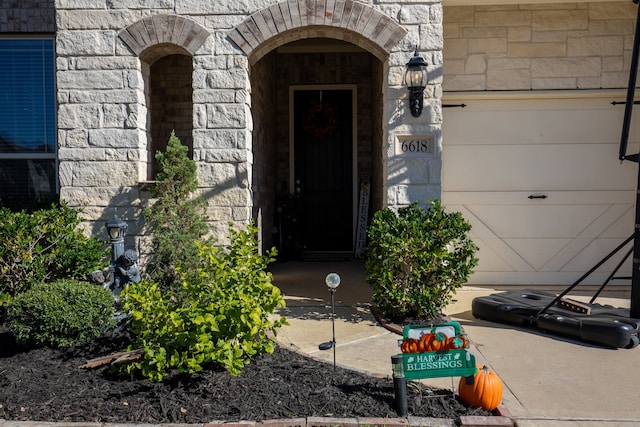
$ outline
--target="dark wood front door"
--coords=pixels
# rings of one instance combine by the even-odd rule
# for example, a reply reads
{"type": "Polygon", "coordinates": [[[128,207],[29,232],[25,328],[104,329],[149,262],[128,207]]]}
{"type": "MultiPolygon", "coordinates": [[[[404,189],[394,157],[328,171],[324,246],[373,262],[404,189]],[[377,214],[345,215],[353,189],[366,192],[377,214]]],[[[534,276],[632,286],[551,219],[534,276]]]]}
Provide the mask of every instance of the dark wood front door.
{"type": "Polygon", "coordinates": [[[340,252],[353,250],[353,192],[352,149],[353,145],[352,90],[294,90],[294,174],[296,185],[300,192],[301,245],[304,251],[333,251],[340,252]]]}

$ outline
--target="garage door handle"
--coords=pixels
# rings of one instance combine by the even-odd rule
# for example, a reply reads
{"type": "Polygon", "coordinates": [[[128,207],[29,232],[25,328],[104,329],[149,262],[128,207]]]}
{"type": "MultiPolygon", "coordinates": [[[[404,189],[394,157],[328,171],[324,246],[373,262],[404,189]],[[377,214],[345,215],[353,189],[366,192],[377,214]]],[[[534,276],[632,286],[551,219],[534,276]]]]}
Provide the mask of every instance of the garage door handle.
{"type": "Polygon", "coordinates": [[[531,199],[546,199],[547,197],[547,195],[529,195],[528,198],[531,199]]]}

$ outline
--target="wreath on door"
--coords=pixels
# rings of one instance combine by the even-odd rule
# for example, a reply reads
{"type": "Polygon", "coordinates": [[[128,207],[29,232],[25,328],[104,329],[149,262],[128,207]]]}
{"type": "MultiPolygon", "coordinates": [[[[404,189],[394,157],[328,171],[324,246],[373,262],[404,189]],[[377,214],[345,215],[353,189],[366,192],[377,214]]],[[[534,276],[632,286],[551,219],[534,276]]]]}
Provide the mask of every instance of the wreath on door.
{"type": "Polygon", "coordinates": [[[323,139],[332,135],[336,129],[338,121],[334,107],[327,103],[315,102],[310,105],[302,121],[303,131],[318,139],[323,139]]]}

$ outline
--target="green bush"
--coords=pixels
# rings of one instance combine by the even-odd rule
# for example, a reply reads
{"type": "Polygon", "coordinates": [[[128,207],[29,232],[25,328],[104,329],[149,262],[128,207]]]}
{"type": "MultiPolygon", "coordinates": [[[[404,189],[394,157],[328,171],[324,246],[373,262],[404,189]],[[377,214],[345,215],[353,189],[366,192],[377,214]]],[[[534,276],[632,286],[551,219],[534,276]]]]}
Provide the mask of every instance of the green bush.
{"type": "Polygon", "coordinates": [[[49,209],[38,210],[32,213],[14,212],[6,208],[0,208],[0,272],[0,291],[13,296],[27,290],[35,283],[49,282],[61,279],[85,279],[91,271],[95,270],[105,264],[104,243],[94,238],[87,238],[78,227],[81,221],[78,211],[65,205],[54,205],[49,209]]]}
{"type": "Polygon", "coordinates": [[[5,318],[6,308],[10,301],[11,301],[11,297],[8,293],[0,292],[0,325],[3,325],[5,322],[5,318]]]}
{"type": "Polygon", "coordinates": [[[152,188],[152,195],[156,199],[152,205],[144,211],[144,218],[152,230],[152,253],[145,267],[145,273],[151,280],[159,283],[162,290],[180,286],[180,278],[176,268],[179,263],[185,272],[196,271],[198,261],[196,241],[200,241],[208,232],[207,218],[204,214],[207,202],[201,197],[194,197],[193,193],[198,187],[196,163],[187,156],[187,149],[172,132],[165,152],[158,152],[156,156],[160,169],[155,183],[152,188]]]}
{"type": "Polygon", "coordinates": [[[477,247],[468,236],[471,226],[459,212],[448,213],[443,210],[439,201],[435,199],[427,210],[420,209],[416,203],[399,209],[397,213],[388,208],[375,213],[368,231],[367,259],[365,263],[366,279],[373,289],[373,302],[382,314],[391,318],[416,317],[436,318],[447,304],[451,302],[456,289],[466,282],[477,262],[475,255],[477,247]]]}
{"type": "Polygon", "coordinates": [[[130,374],[140,373],[149,380],[160,381],[173,369],[186,373],[193,373],[201,370],[205,364],[212,363],[220,365],[233,375],[239,374],[255,355],[274,352],[274,344],[269,336],[287,321],[282,317],[273,317],[276,308],[285,306],[279,289],[272,284],[272,276],[265,268],[274,259],[275,249],[265,255],[259,255],[256,236],[257,228],[250,224],[246,230],[231,231],[231,244],[223,249],[214,246],[198,245],[201,264],[197,271],[196,280],[184,281],[180,290],[163,293],[157,283],[133,283],[124,291],[123,309],[130,314],[131,323],[129,327],[133,338],[131,349],[144,348],[144,358],[123,368],[130,374]]]}
{"type": "Polygon", "coordinates": [[[34,346],[66,347],[87,342],[97,337],[113,324],[114,300],[111,292],[91,283],[72,280],[61,280],[54,282],[35,285],[29,290],[14,297],[8,304],[6,318],[9,329],[18,343],[34,346]]]}

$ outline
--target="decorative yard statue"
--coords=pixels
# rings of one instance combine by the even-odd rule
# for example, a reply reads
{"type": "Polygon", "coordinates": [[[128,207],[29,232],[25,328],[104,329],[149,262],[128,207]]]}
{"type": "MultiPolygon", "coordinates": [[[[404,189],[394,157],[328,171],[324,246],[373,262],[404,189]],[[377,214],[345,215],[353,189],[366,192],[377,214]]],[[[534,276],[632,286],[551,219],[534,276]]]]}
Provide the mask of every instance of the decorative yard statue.
{"type": "Polygon", "coordinates": [[[110,289],[116,300],[116,304],[119,304],[119,295],[129,282],[133,282],[138,283],[141,279],[140,272],[136,262],[138,259],[138,255],[135,250],[131,249],[124,250],[124,239],[128,225],[127,223],[116,216],[105,224],[111,244],[111,262],[108,269],[108,275],[106,278],[102,272],[96,272],[92,273],[91,278],[94,283],[100,284],[106,289],[110,289]]]}
{"type": "Polygon", "coordinates": [[[92,272],[89,278],[90,282],[105,288],[111,290],[118,303],[119,295],[129,282],[138,283],[141,279],[140,271],[137,264],[138,256],[135,250],[128,249],[113,263],[106,270],[97,270],[92,272]]]}
{"type": "Polygon", "coordinates": [[[116,298],[129,282],[138,283],[141,279],[140,272],[136,262],[138,258],[137,253],[131,249],[127,249],[117,260],[114,266],[113,273],[113,278],[109,287],[112,291],[116,298]]]}

